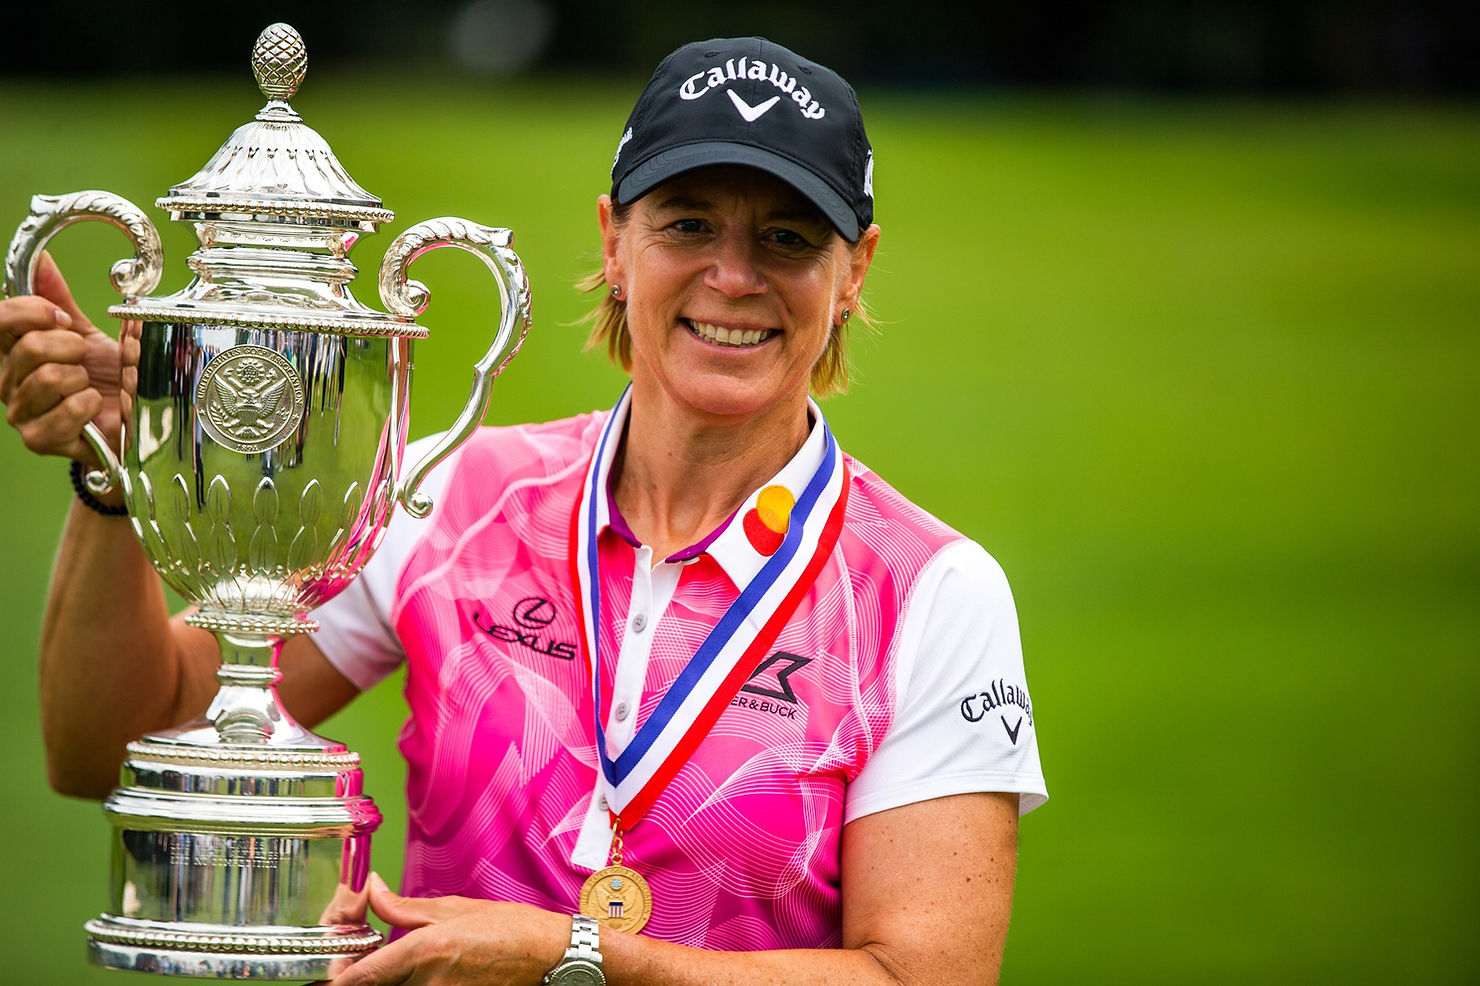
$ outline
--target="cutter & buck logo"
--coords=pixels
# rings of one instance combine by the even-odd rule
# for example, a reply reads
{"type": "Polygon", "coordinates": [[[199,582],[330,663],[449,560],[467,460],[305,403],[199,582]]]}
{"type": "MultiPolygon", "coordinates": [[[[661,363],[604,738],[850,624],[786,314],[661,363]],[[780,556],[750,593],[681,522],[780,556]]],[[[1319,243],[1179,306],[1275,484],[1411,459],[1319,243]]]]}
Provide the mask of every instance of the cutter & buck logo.
{"type": "MultiPolygon", "coordinates": [[[[750,80],[767,82],[778,90],[780,95],[788,96],[797,106],[800,113],[807,119],[821,119],[827,112],[813,97],[808,86],[798,84],[797,77],[789,74],[778,65],[760,60],[742,57],[727,59],[722,66],[715,66],[692,75],[679,87],[679,95],[686,100],[699,99],[711,90],[723,87],[732,82],[750,80]]],[[[754,117],[742,112],[751,121],[765,111],[759,107],[751,108],[754,117]]]]}
{"type": "Polygon", "coordinates": [[[801,703],[790,681],[790,676],[812,662],[812,658],[781,651],[777,651],[760,665],[730,704],[737,707],[773,714],[783,718],[794,720],[801,703]],[[747,697],[747,692],[751,696],[763,696],[759,698],[747,697]]]}

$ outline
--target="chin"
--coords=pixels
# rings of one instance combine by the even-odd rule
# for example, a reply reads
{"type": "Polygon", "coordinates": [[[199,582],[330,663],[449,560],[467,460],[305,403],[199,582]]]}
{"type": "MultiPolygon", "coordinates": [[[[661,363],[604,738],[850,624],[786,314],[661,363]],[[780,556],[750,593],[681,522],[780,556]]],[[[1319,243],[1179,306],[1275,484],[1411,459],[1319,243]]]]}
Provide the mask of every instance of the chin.
{"type": "Polygon", "coordinates": [[[731,419],[756,417],[775,406],[775,401],[759,400],[744,394],[732,394],[711,391],[701,394],[693,395],[683,403],[697,413],[709,417],[731,419]]]}
{"type": "Polygon", "coordinates": [[[783,408],[805,408],[810,378],[782,360],[715,360],[702,353],[696,360],[693,353],[684,354],[690,358],[666,360],[656,366],[643,359],[640,351],[635,353],[632,375],[639,393],[662,394],[671,407],[703,419],[734,422],[758,417],[783,408]]]}
{"type": "Polygon", "coordinates": [[[753,418],[792,403],[805,404],[805,392],[799,395],[771,386],[756,386],[753,382],[731,378],[711,377],[682,383],[672,392],[681,404],[704,416],[729,419],[753,418]]]}

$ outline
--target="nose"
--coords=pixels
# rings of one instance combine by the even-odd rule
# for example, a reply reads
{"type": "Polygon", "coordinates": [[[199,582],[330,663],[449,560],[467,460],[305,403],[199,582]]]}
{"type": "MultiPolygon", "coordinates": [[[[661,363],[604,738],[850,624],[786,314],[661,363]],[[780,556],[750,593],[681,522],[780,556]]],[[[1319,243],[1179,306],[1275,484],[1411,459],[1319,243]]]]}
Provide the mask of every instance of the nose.
{"type": "Polygon", "coordinates": [[[752,237],[736,231],[717,237],[713,244],[713,255],[704,279],[706,285],[733,299],[766,291],[766,281],[760,266],[759,246],[752,237]]]}

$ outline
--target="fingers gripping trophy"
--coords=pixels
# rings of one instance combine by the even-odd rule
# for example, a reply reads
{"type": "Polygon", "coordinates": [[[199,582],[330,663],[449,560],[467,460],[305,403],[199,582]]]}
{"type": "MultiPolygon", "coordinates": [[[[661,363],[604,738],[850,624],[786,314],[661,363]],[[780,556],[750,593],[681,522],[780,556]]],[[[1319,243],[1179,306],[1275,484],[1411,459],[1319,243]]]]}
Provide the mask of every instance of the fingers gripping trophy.
{"type": "Polygon", "coordinates": [[[360,572],[379,544],[396,504],[423,518],[433,505],[417,488],[432,467],[471,435],[482,419],[493,379],[517,352],[530,323],[528,282],[508,232],[449,217],[418,223],[392,242],[380,267],[379,290],[389,314],[363,306],[350,293],[352,245],[394,215],[350,178],[323,139],[288,104],[307,69],[305,46],[293,27],[274,23],[259,36],[251,61],[267,104],[194,175],[156,203],[197,234],[190,284],[175,294],[150,298],[163,269],[159,234],[138,207],[98,190],[35,198],[5,257],[5,289],[10,296],[29,293],[41,250],[58,230],[78,220],[103,220],[131,239],[135,256],[113,265],[111,282],[126,299],[108,312],[123,321],[122,434],[117,454],[92,424],[85,434],[106,468],[85,478],[95,492],[121,487],[138,540],[163,579],[196,607],[188,621],[213,631],[221,644],[220,688],[204,718],[129,744],[119,786],[104,805],[113,828],[110,911],[87,923],[91,959],[107,967],[216,978],[320,979],[380,942],[365,918],[370,839],[381,815],[363,791],[358,755],[297,725],[278,702],[276,660],[285,637],[317,628],[305,614],[338,593],[360,572]],[[482,259],[499,285],[501,318],[460,417],[419,462],[405,460],[412,342],[428,335],[415,321],[430,293],[406,273],[417,256],[441,246],[456,246],[482,259]]]}

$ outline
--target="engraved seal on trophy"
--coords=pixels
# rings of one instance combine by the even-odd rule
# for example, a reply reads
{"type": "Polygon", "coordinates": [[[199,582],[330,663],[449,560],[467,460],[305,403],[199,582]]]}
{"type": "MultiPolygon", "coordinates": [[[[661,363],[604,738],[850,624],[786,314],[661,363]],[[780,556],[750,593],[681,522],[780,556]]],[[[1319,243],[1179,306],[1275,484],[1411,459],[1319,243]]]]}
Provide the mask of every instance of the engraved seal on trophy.
{"type": "Polygon", "coordinates": [[[275,447],[299,424],[305,406],[304,387],[301,379],[290,363],[274,350],[248,343],[223,351],[208,363],[197,385],[195,394],[200,423],[205,432],[222,446],[241,453],[254,454],[275,447]]]}

